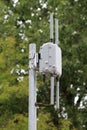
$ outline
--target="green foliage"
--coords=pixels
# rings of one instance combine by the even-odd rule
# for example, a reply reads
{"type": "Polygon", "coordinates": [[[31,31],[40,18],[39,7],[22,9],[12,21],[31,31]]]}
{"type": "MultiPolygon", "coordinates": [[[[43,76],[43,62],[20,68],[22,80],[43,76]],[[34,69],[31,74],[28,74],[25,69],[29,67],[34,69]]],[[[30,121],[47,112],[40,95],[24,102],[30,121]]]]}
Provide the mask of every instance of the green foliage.
{"type": "MultiPolygon", "coordinates": [[[[57,130],[56,126],[54,125],[52,120],[51,113],[46,111],[43,107],[40,111],[39,109],[38,122],[37,120],[38,125],[37,129],[38,127],[38,130],[57,130]]],[[[49,109],[50,109],[50,108],[49,107],[49,109]]]]}
{"type": "MultiPolygon", "coordinates": [[[[55,1],[51,0],[42,0],[38,1],[32,0],[20,0],[15,5],[13,1],[0,0],[0,11],[1,9],[0,16],[0,124],[1,128],[0,129],[4,129],[9,130],[7,129],[16,130],[23,129],[23,130],[27,129],[27,118],[26,116],[28,112],[28,76],[27,78],[28,70],[28,44],[35,42],[37,45],[37,51],[39,51],[40,46],[44,43],[50,40],[49,37],[49,16],[50,12],[53,12],[55,17],[59,18],[59,35],[60,45],[62,49],[63,61],[63,72],[62,76],[60,80],[60,109],[59,113],[54,112],[49,107],[49,112],[46,107],[45,112],[43,108],[39,113],[38,129],[42,128],[44,130],[57,130],[55,129],[64,130],[87,130],[87,114],[86,116],[87,108],[87,102],[83,100],[86,95],[87,91],[87,50],[86,52],[87,46],[87,2],[84,0],[83,1],[79,0],[59,0],[55,1]],[[68,119],[64,119],[63,115],[61,114],[64,107],[67,114],[68,119]],[[76,104],[74,104],[74,99],[78,93],[79,97],[76,104]],[[83,101],[84,107],[82,108],[78,108],[83,101]],[[24,69],[27,73],[25,74],[20,71],[24,69]],[[14,123],[15,120],[18,120],[18,124],[14,123]],[[60,118],[59,119],[58,114],[60,114],[60,118]],[[23,80],[17,80],[21,78],[23,80]],[[79,92],[78,90],[79,87],[79,92]]],[[[49,79],[46,79],[45,85],[41,80],[41,76],[39,74],[38,79],[37,85],[38,89],[38,101],[44,103],[49,103],[49,98],[50,90],[49,79]]]]}
{"type": "Polygon", "coordinates": [[[1,86],[0,91],[0,128],[7,129],[5,130],[9,129],[18,130],[20,130],[18,129],[22,127],[22,129],[26,128],[27,130],[28,125],[27,127],[28,122],[27,124],[28,117],[27,119],[28,107],[28,98],[27,87],[25,87],[23,83],[22,86],[20,83],[19,86],[12,86],[14,87],[4,86],[6,87],[1,86]],[[16,124],[16,119],[19,122],[17,123],[16,124]]]}
{"type": "Polygon", "coordinates": [[[63,130],[70,130],[71,128],[71,121],[70,120],[62,119],[60,121],[61,126],[60,129],[63,130]]]}
{"type": "Polygon", "coordinates": [[[0,130],[3,130],[1,129],[6,130],[11,130],[9,129],[13,130],[17,130],[21,129],[22,130],[26,129],[27,130],[28,128],[28,122],[27,117],[21,114],[16,114],[12,117],[9,118],[9,116],[7,113],[5,114],[1,117],[0,118],[0,130]]]}

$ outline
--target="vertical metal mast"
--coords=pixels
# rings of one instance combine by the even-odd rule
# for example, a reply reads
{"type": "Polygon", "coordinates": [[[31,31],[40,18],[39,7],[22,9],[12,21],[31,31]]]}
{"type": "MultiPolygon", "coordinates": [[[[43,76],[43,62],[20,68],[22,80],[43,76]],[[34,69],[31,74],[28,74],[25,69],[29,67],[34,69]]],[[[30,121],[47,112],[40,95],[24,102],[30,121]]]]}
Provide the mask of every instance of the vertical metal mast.
{"type": "Polygon", "coordinates": [[[35,105],[36,99],[36,77],[35,64],[35,60],[36,48],[36,44],[30,44],[29,49],[29,120],[28,124],[29,122],[28,130],[36,130],[36,109],[35,105]]]}
{"type": "Polygon", "coordinates": [[[50,16],[50,39],[52,43],[53,40],[53,13],[51,13],[50,16]]]}
{"type": "MultiPolygon", "coordinates": [[[[59,109],[59,79],[57,79],[56,86],[56,109],[59,109]]],[[[58,35],[59,37],[58,32],[58,19],[55,19],[55,42],[58,46],[59,42],[59,38],[58,35]]]]}
{"type": "Polygon", "coordinates": [[[59,42],[58,31],[58,19],[55,19],[55,42],[58,46],[59,42]]]}
{"type": "Polygon", "coordinates": [[[56,84],[56,109],[59,109],[59,81],[57,81],[56,84]]]}
{"type": "Polygon", "coordinates": [[[55,77],[51,76],[51,92],[50,96],[51,94],[50,100],[50,104],[52,104],[53,106],[54,102],[54,78],[55,77]]]}
{"type": "MultiPolygon", "coordinates": [[[[54,104],[54,78],[55,77],[51,76],[51,89],[50,100],[50,104],[54,104]]],[[[53,41],[53,13],[51,13],[50,16],[50,39],[52,43],[53,41]]]]}

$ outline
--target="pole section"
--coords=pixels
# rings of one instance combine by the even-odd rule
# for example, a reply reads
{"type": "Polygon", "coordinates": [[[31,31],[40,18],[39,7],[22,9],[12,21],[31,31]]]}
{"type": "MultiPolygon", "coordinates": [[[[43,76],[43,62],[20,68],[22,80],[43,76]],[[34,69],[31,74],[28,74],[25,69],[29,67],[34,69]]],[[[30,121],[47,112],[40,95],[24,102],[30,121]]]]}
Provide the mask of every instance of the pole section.
{"type": "MultiPolygon", "coordinates": [[[[51,90],[50,103],[53,104],[54,104],[54,78],[55,77],[51,76],[51,90]]],[[[50,16],[50,39],[52,43],[53,41],[53,13],[51,13],[50,16]]]]}
{"type": "Polygon", "coordinates": [[[53,41],[53,13],[51,13],[50,16],[50,39],[52,43],[53,41]]]}
{"type": "MultiPolygon", "coordinates": [[[[57,78],[56,87],[56,109],[59,109],[59,80],[57,78]]],[[[59,43],[59,39],[58,28],[58,19],[55,19],[55,42],[58,46],[59,43]]]]}
{"type": "Polygon", "coordinates": [[[29,47],[29,123],[28,130],[36,130],[36,109],[35,105],[36,99],[36,78],[35,63],[35,59],[36,49],[36,45],[34,44],[30,44],[29,47]]]}
{"type": "Polygon", "coordinates": [[[59,109],[59,81],[57,81],[56,86],[56,109],[59,109]]]}
{"type": "Polygon", "coordinates": [[[53,104],[54,104],[54,77],[51,77],[51,90],[50,103],[53,104]]]}
{"type": "Polygon", "coordinates": [[[58,38],[59,40],[58,29],[58,19],[55,19],[55,42],[58,46],[59,42],[59,41],[58,38]]]}

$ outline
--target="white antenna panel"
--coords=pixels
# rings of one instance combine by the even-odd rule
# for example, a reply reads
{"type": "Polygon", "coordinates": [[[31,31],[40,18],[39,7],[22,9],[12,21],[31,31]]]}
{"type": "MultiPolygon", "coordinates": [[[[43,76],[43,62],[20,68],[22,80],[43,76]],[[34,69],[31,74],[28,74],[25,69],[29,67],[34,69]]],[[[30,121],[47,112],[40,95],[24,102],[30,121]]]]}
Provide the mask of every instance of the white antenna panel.
{"type": "Polygon", "coordinates": [[[39,67],[40,72],[43,73],[49,73],[57,76],[60,77],[62,73],[62,62],[61,49],[56,45],[58,44],[53,44],[52,42],[48,42],[48,43],[43,44],[40,49],[40,53],[41,57],[39,67]]]}

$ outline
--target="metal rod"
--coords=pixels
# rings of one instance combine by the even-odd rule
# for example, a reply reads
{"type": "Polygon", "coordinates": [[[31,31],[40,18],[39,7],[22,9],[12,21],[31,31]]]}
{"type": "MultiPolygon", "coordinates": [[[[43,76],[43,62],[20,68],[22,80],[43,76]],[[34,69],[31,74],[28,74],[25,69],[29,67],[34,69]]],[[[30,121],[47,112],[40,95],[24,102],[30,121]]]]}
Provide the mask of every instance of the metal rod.
{"type": "Polygon", "coordinates": [[[29,63],[29,123],[28,130],[36,130],[36,109],[35,105],[36,99],[36,78],[35,63],[35,57],[34,56],[36,52],[36,45],[34,44],[30,44],[29,49],[29,60],[30,58],[29,63]]]}
{"type": "Polygon", "coordinates": [[[34,90],[34,96],[35,100],[34,107],[35,111],[34,109],[35,113],[35,130],[37,130],[37,106],[36,108],[35,104],[37,101],[37,95],[36,84],[37,78],[36,80],[37,74],[35,70],[34,79],[34,87],[35,85],[34,90]]]}
{"type": "Polygon", "coordinates": [[[50,107],[55,105],[53,104],[49,104],[39,103],[35,103],[36,107],[50,107]]]}
{"type": "Polygon", "coordinates": [[[51,13],[50,16],[50,40],[53,41],[53,13],[51,13]]]}
{"type": "Polygon", "coordinates": [[[58,19],[55,19],[55,42],[58,46],[59,42],[59,41],[58,38],[59,40],[58,28],[58,19]]]}
{"type": "Polygon", "coordinates": [[[50,103],[53,104],[54,104],[54,77],[51,77],[51,90],[50,103]]]}
{"type": "Polygon", "coordinates": [[[56,86],[56,109],[59,109],[59,81],[57,81],[56,86]]]}

